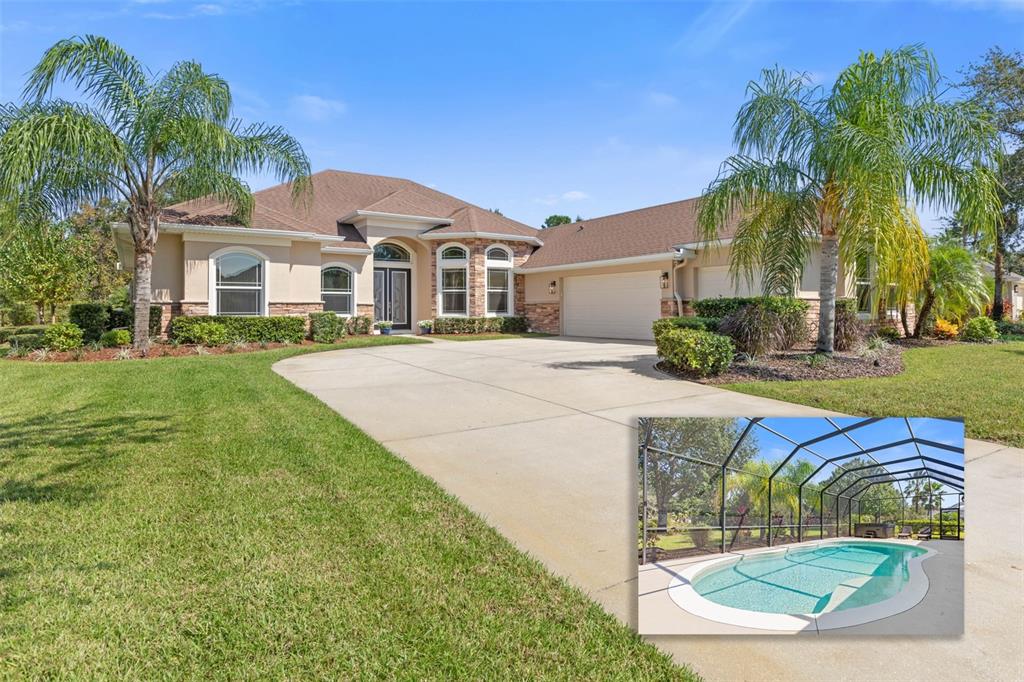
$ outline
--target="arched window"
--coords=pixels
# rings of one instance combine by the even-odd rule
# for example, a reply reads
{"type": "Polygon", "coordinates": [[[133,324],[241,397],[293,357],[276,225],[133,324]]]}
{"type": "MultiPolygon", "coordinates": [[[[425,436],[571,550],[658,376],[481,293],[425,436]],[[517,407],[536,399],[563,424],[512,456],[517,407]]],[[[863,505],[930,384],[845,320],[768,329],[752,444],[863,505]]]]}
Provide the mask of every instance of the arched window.
{"type": "Polygon", "coordinates": [[[506,248],[499,246],[489,247],[486,253],[486,261],[511,261],[511,253],[506,248]]]}
{"type": "Polygon", "coordinates": [[[444,248],[441,253],[441,259],[445,261],[456,260],[467,260],[467,252],[463,247],[457,246],[450,246],[444,248]]]}
{"type": "Polygon", "coordinates": [[[407,263],[412,261],[409,252],[403,248],[394,244],[387,243],[374,246],[374,260],[377,261],[403,262],[407,263]]]}
{"type": "Polygon", "coordinates": [[[324,312],[334,312],[338,315],[349,316],[354,315],[354,277],[352,271],[344,266],[331,264],[323,267],[321,275],[321,294],[324,312]]]}
{"type": "Polygon", "coordinates": [[[438,252],[437,285],[439,314],[443,316],[464,316],[468,314],[468,287],[469,283],[468,266],[468,251],[460,245],[443,245],[438,252]]]}
{"type": "Polygon", "coordinates": [[[513,301],[514,293],[513,289],[512,256],[511,251],[502,246],[493,246],[488,248],[485,255],[486,297],[486,314],[490,316],[507,316],[513,314],[513,301]]]}
{"type": "Polygon", "coordinates": [[[264,260],[248,252],[228,252],[216,258],[214,280],[215,295],[214,299],[215,307],[211,312],[220,315],[255,316],[263,315],[265,307],[265,283],[264,260]]]}

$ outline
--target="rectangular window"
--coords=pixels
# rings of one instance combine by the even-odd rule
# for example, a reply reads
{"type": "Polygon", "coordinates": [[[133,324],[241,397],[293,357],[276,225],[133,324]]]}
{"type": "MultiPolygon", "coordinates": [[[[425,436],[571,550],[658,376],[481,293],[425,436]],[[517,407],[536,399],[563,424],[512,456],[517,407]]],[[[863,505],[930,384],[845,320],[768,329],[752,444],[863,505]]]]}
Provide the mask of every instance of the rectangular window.
{"type": "Polygon", "coordinates": [[[855,293],[858,303],[858,312],[862,313],[866,313],[870,312],[871,306],[871,290],[870,271],[868,259],[865,255],[857,258],[855,277],[855,293]]]}
{"type": "Polygon", "coordinates": [[[442,315],[449,314],[456,314],[463,315],[467,314],[467,274],[465,268],[453,268],[449,269],[442,269],[441,282],[442,315]]]}
{"type": "Polygon", "coordinates": [[[486,273],[487,281],[487,305],[486,312],[491,314],[506,315],[510,313],[509,301],[510,269],[487,269],[486,273]]]}
{"type": "Polygon", "coordinates": [[[217,292],[217,314],[224,315],[258,316],[262,314],[260,290],[246,289],[228,289],[220,288],[217,292]]]}

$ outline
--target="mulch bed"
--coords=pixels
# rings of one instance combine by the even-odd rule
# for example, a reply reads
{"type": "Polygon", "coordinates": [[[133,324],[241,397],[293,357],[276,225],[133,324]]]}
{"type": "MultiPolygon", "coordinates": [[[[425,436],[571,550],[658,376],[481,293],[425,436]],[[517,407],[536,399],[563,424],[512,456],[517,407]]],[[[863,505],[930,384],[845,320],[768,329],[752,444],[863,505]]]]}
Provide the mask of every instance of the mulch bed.
{"type": "MultiPolygon", "coordinates": [[[[818,364],[812,364],[809,358],[814,352],[813,346],[800,347],[771,354],[754,362],[735,362],[725,373],[710,377],[701,377],[695,373],[672,368],[660,361],[656,366],[660,371],[686,380],[707,384],[720,384],[753,381],[786,381],[839,379],[865,377],[882,377],[900,374],[904,369],[901,342],[873,355],[863,355],[855,351],[836,352],[828,359],[818,364]]],[[[947,342],[930,342],[922,345],[939,345],[947,342]]]]}
{"type": "MultiPolygon", "coordinates": [[[[197,346],[153,342],[147,354],[143,355],[133,349],[131,355],[131,360],[198,355],[214,355],[244,353],[294,346],[308,346],[315,345],[313,341],[306,340],[299,344],[271,343],[260,344],[256,343],[236,346],[228,345],[212,347],[204,347],[205,353],[197,350],[197,346]]],[[[105,348],[98,350],[89,350],[84,348],[79,351],[53,352],[49,350],[42,361],[34,352],[24,356],[7,355],[6,360],[17,361],[67,362],[112,361],[119,360],[120,348],[105,348]]]]}

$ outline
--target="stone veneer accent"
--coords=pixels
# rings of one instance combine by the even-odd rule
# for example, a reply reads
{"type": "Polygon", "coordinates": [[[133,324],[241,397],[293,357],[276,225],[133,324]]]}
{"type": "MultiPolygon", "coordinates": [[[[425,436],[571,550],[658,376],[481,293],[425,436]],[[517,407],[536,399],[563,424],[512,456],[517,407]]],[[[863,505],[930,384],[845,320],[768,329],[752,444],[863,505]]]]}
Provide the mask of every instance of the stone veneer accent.
{"type": "Polygon", "coordinates": [[[677,305],[675,300],[671,299],[662,299],[661,300],[661,318],[677,316],[677,305]]]}
{"type": "MultiPolygon", "coordinates": [[[[465,247],[469,251],[468,274],[468,316],[473,317],[482,317],[486,315],[486,249],[494,245],[503,245],[513,252],[513,267],[519,267],[526,261],[532,250],[531,246],[523,242],[498,240],[466,239],[453,239],[449,241],[439,240],[430,242],[430,251],[431,316],[436,318],[440,314],[438,309],[437,272],[438,265],[437,254],[438,249],[447,244],[458,244],[465,247]]],[[[522,315],[525,308],[525,278],[520,275],[514,275],[513,290],[513,314],[522,315]]]]}
{"type": "Polygon", "coordinates": [[[160,305],[162,310],[161,314],[160,333],[160,338],[167,338],[169,331],[169,326],[172,319],[182,314],[182,304],[179,302],[155,302],[154,305],[160,305]]]}
{"type": "Polygon", "coordinates": [[[561,334],[560,319],[560,303],[556,302],[548,303],[526,303],[524,307],[525,313],[530,325],[530,329],[534,331],[555,334],[561,334]]]}
{"type": "Polygon", "coordinates": [[[356,304],[356,316],[364,316],[368,317],[373,320],[375,311],[373,304],[356,304]]]}

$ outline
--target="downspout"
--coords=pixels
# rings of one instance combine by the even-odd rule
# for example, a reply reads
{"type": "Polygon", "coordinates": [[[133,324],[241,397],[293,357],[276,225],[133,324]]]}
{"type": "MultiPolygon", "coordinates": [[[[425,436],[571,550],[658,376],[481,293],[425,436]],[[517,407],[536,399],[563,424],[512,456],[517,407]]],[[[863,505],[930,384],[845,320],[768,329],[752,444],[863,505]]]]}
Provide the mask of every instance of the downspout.
{"type": "Polygon", "coordinates": [[[682,305],[682,298],[679,292],[677,273],[678,269],[682,267],[688,263],[686,256],[680,253],[679,255],[680,259],[672,270],[672,277],[673,293],[677,307],[677,316],[683,316],[682,305]]]}

